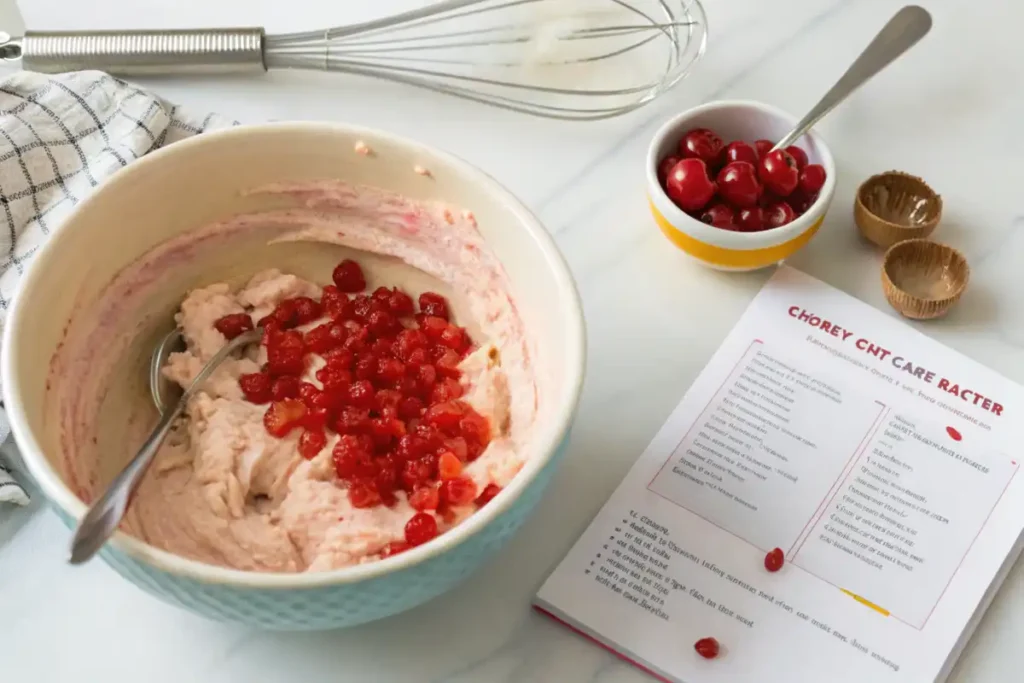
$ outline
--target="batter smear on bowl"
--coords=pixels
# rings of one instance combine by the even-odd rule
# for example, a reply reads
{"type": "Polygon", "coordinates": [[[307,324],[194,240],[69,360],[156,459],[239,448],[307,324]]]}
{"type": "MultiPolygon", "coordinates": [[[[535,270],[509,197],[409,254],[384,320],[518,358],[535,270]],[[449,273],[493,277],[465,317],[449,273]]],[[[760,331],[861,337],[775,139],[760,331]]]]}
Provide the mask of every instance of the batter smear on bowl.
{"type": "MultiPolygon", "coordinates": [[[[100,299],[98,320],[120,320],[131,315],[117,315],[144,305],[147,282],[208,237],[285,221],[294,227],[274,239],[332,241],[403,259],[452,287],[464,302],[473,334],[461,324],[449,299],[429,289],[416,295],[392,283],[375,287],[357,260],[343,259],[333,270],[332,283],[322,286],[276,269],[259,272],[239,288],[220,282],[189,291],[176,316],[188,349],[172,355],[162,373],[172,381],[187,387],[205,362],[233,337],[257,326],[264,330],[262,342],[223,363],[189,404],[179,429],[166,443],[141,486],[125,521],[126,530],[158,548],[200,561],[244,570],[282,572],[319,571],[382,559],[427,542],[456,525],[494,498],[521,468],[537,408],[536,387],[523,325],[508,294],[504,273],[472,224],[446,222],[447,206],[420,204],[371,188],[321,183],[287,188],[316,209],[238,216],[162,246],[120,275],[100,299]],[[341,230],[327,226],[332,219],[347,225],[364,210],[378,212],[370,230],[341,230]]],[[[54,361],[54,370],[81,378],[72,391],[61,395],[66,466],[86,498],[97,489],[89,469],[95,457],[89,418],[102,400],[104,377],[130,333],[111,343],[110,329],[82,326],[54,361]]]]}

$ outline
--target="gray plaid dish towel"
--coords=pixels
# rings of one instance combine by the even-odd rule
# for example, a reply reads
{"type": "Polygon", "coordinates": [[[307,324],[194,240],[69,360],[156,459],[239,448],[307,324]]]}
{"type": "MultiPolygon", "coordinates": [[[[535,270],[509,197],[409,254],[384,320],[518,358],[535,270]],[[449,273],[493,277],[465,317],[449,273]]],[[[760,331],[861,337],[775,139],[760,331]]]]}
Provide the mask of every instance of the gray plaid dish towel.
{"type": "MultiPolygon", "coordinates": [[[[20,279],[36,252],[55,231],[72,208],[104,180],[134,160],[165,145],[212,129],[230,126],[237,122],[214,114],[195,115],[137,87],[103,73],[91,71],[52,76],[21,72],[0,81],[0,332],[20,279]]],[[[10,463],[0,462],[0,511],[5,503],[27,504],[28,496],[17,480],[23,474],[10,463]]],[[[9,437],[10,427],[0,402],[0,444],[9,437]]]]}

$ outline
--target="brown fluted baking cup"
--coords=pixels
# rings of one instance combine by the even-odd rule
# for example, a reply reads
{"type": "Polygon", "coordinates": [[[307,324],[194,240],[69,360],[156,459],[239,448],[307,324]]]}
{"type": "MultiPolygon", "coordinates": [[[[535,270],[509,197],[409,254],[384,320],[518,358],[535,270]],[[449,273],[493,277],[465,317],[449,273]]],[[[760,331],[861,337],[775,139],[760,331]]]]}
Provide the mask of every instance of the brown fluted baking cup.
{"type": "Polygon", "coordinates": [[[889,247],[901,241],[928,237],[936,228],[942,216],[942,198],[923,179],[900,171],[889,171],[868,178],[857,191],[854,207],[854,217],[859,230],[864,237],[878,246],[889,247]]]}
{"type": "Polygon", "coordinates": [[[961,298],[969,279],[969,266],[964,256],[957,250],[946,245],[922,239],[915,239],[901,242],[889,248],[884,257],[881,276],[884,293],[890,304],[905,317],[922,320],[942,317],[961,298]]]}

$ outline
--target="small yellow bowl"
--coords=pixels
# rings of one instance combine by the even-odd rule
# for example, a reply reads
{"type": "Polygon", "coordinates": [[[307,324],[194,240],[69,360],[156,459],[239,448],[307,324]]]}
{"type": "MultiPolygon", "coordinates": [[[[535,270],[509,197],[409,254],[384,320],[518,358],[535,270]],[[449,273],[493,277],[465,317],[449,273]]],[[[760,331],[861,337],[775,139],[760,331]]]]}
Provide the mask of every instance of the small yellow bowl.
{"type": "Polygon", "coordinates": [[[941,219],[942,211],[942,199],[923,179],[903,172],[889,171],[868,178],[858,189],[854,205],[855,222],[860,232],[866,239],[879,246],[886,248],[904,240],[926,238],[934,231],[941,219]]]}
{"type": "Polygon", "coordinates": [[[821,138],[812,131],[793,143],[807,152],[809,163],[821,164],[826,170],[826,181],[817,199],[805,213],[783,227],[756,232],[736,232],[715,228],[688,215],[671,201],[657,179],[657,165],[665,157],[676,152],[678,140],[688,131],[695,128],[709,128],[722,137],[723,141],[742,140],[752,144],[758,139],[779,140],[795,126],[797,119],[774,107],[754,101],[718,101],[704,104],[679,114],[664,124],[655,135],[648,150],[646,175],[649,204],[656,223],[669,240],[686,253],[713,268],[730,271],[749,271],[777,264],[807,244],[822,224],[836,187],[836,169],[832,154],[821,138]]]}
{"type": "Polygon", "coordinates": [[[901,242],[889,248],[884,257],[881,276],[884,293],[890,305],[907,318],[922,320],[938,318],[946,314],[962,295],[969,280],[969,266],[964,256],[957,250],[946,245],[923,239],[914,239],[901,242]]]}

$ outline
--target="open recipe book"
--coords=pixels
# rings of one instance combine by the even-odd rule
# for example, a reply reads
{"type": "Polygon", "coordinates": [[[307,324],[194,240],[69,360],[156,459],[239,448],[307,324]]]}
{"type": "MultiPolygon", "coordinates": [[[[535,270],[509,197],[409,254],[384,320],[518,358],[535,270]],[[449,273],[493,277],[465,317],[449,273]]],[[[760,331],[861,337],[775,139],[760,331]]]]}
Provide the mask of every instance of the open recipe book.
{"type": "Polygon", "coordinates": [[[763,683],[766,674],[786,683],[943,682],[1019,552],[1024,522],[1024,477],[1017,476],[1024,419],[1024,389],[865,304],[789,267],[782,267],[763,288],[617,490],[539,591],[536,607],[664,680],[691,683],[763,683]],[[702,637],[714,637],[722,646],[718,658],[705,660],[696,653],[693,644],[702,637]],[[765,569],[765,555],[781,547],[786,563],[777,573],[765,569]]]}

